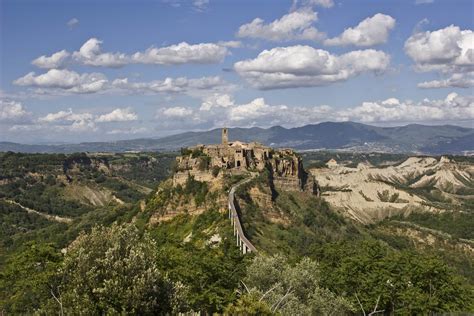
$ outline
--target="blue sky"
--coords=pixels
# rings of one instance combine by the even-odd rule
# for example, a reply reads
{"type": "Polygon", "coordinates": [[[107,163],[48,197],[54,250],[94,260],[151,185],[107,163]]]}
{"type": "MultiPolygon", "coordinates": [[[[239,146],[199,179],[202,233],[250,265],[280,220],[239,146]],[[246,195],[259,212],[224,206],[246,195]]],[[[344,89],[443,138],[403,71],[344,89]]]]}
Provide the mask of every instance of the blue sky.
{"type": "Polygon", "coordinates": [[[30,143],[45,142],[74,142],[163,136],[187,130],[203,130],[223,126],[297,126],[325,121],[356,121],[374,125],[431,124],[451,124],[474,127],[474,67],[473,2],[449,0],[376,0],[220,1],[214,0],[82,1],[2,0],[0,10],[1,53],[0,88],[0,140],[30,143]]]}

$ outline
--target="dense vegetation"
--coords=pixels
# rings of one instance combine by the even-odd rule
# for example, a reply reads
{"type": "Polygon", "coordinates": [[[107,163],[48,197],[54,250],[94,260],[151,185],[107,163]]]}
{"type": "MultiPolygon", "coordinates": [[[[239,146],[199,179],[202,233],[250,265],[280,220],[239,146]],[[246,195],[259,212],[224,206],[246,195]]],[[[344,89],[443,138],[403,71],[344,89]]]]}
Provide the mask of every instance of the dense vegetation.
{"type": "Polygon", "coordinates": [[[191,178],[182,186],[173,187],[167,182],[158,183],[168,175],[174,154],[70,155],[28,155],[7,153],[0,156],[0,313],[11,314],[153,314],[187,312],[244,314],[253,315],[334,315],[370,313],[375,310],[389,314],[411,315],[474,310],[472,255],[434,247],[419,248],[406,237],[392,236],[389,229],[396,223],[406,222],[452,235],[454,243],[456,238],[472,239],[472,214],[464,212],[430,215],[413,213],[407,217],[394,217],[376,225],[362,226],[349,221],[333,210],[323,199],[298,192],[277,191],[272,186],[267,172],[240,188],[237,193],[244,229],[260,253],[243,256],[238,249],[226,214],[220,212],[216,201],[234,184],[242,180],[242,176],[225,177],[222,192],[212,191],[209,185],[191,178]],[[198,215],[181,214],[168,221],[151,226],[147,219],[173,199],[206,206],[206,211],[198,215]],[[72,194],[67,188],[80,188],[85,186],[110,192],[125,203],[109,202],[95,205],[72,194]],[[29,213],[9,200],[45,213],[71,217],[72,223],[56,222],[34,213],[29,213]],[[144,198],[148,203],[144,209],[140,203],[144,198]],[[272,209],[261,206],[271,201],[272,209]],[[256,187],[261,196],[254,196],[256,187]]]}

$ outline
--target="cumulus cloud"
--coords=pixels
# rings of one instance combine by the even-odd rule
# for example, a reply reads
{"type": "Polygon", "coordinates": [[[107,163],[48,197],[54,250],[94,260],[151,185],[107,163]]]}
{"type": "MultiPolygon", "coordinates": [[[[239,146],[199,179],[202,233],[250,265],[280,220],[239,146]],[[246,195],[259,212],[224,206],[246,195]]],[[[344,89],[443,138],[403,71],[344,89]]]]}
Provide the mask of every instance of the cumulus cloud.
{"type": "Polygon", "coordinates": [[[75,113],[71,110],[73,109],[69,109],[65,111],[59,111],[54,113],[50,113],[42,117],[38,118],[36,125],[32,126],[32,128],[41,129],[46,129],[50,127],[54,127],[58,130],[64,130],[72,132],[97,131],[97,127],[94,121],[95,117],[90,113],[75,113]]]}
{"type": "Polygon", "coordinates": [[[254,19],[252,22],[242,25],[237,32],[237,36],[243,38],[258,38],[276,42],[298,40],[319,40],[324,38],[325,34],[320,32],[311,25],[318,20],[317,13],[309,9],[301,9],[296,11],[288,13],[279,19],[267,24],[262,19],[258,18],[254,19]]]}
{"type": "Polygon", "coordinates": [[[5,123],[12,123],[25,121],[29,119],[30,113],[26,111],[22,103],[12,100],[4,99],[0,99],[0,122],[5,123]]]}
{"type": "Polygon", "coordinates": [[[343,109],[338,109],[327,105],[299,106],[280,104],[270,104],[263,98],[256,98],[247,103],[237,103],[229,96],[218,96],[232,101],[224,106],[194,108],[181,106],[163,109],[159,111],[160,124],[172,129],[195,128],[205,129],[223,126],[253,126],[268,127],[278,125],[290,127],[312,124],[324,121],[354,121],[375,124],[388,122],[401,124],[419,122],[423,123],[430,122],[468,121],[474,119],[474,96],[461,96],[455,93],[450,93],[446,98],[435,100],[426,99],[416,102],[409,100],[402,101],[396,98],[390,98],[378,101],[368,101],[356,106],[343,109]]]}
{"type": "Polygon", "coordinates": [[[110,67],[114,68],[121,67],[129,63],[129,58],[125,54],[121,53],[102,53],[101,45],[103,42],[95,38],[91,38],[82,45],[80,49],[72,54],[74,61],[85,65],[94,66],[110,67]]]}
{"type": "Polygon", "coordinates": [[[458,72],[473,71],[474,67],[474,33],[470,30],[462,30],[457,26],[452,25],[442,29],[430,32],[430,31],[417,33],[409,37],[405,43],[405,52],[412,58],[418,71],[425,71],[437,70],[445,72],[458,72]]]}
{"type": "Polygon", "coordinates": [[[441,30],[421,32],[414,34],[407,39],[404,47],[407,54],[415,63],[415,70],[423,72],[434,71],[446,77],[441,80],[419,83],[420,88],[469,87],[473,86],[472,78],[474,74],[474,34],[472,30],[462,30],[457,26],[452,25],[441,30]]]}
{"type": "Polygon", "coordinates": [[[439,100],[435,100],[425,99],[420,102],[415,102],[408,100],[403,102],[393,98],[379,102],[364,102],[359,106],[338,112],[338,116],[344,120],[352,120],[369,123],[380,122],[414,122],[441,121],[470,120],[474,119],[474,98],[470,96],[460,96],[455,93],[450,93],[445,99],[439,100]]]}
{"type": "Polygon", "coordinates": [[[95,123],[127,122],[139,120],[137,114],[133,112],[132,108],[128,107],[126,108],[119,108],[115,109],[110,112],[98,115],[87,112],[74,112],[71,108],[52,113],[48,113],[47,115],[40,117],[36,120],[36,124],[37,128],[47,128],[56,127],[61,130],[65,130],[73,132],[84,131],[95,131],[99,130],[99,126],[95,123]]]}
{"type": "Polygon", "coordinates": [[[200,108],[201,111],[209,111],[213,109],[220,108],[226,108],[235,104],[235,103],[232,97],[228,94],[222,94],[216,93],[214,94],[206,97],[203,101],[200,108]]]}
{"type": "Polygon", "coordinates": [[[341,55],[333,55],[327,51],[307,46],[299,46],[281,47],[277,47],[270,50],[265,50],[258,55],[255,59],[251,59],[238,62],[234,64],[234,69],[253,86],[260,89],[270,89],[299,87],[320,86],[346,80],[362,73],[371,72],[377,73],[385,71],[388,67],[390,62],[390,57],[383,52],[371,49],[354,51],[341,55]]]}
{"type": "Polygon", "coordinates": [[[67,22],[67,26],[70,28],[72,28],[78,25],[79,24],[79,20],[77,18],[73,18],[71,19],[67,22]]]}
{"type": "Polygon", "coordinates": [[[196,64],[209,64],[222,62],[225,57],[229,52],[228,48],[234,48],[242,46],[239,41],[223,41],[216,43],[207,43],[191,44],[184,42],[174,45],[159,48],[151,47],[142,52],[137,52],[130,55],[118,52],[113,53],[102,51],[102,41],[96,38],[90,38],[76,51],[71,54],[65,50],[60,51],[48,56],[44,55],[37,58],[31,63],[41,68],[51,69],[64,67],[67,63],[72,63],[97,67],[103,67],[118,68],[130,64],[146,64],[169,65],[176,65],[189,63],[196,64]]]}
{"type": "Polygon", "coordinates": [[[381,44],[387,42],[389,36],[389,32],[395,27],[395,19],[388,15],[378,13],[371,17],[367,18],[361,22],[356,26],[352,28],[348,28],[340,35],[334,38],[326,39],[323,44],[332,46],[341,45],[370,46],[381,44]]]}
{"type": "Polygon", "coordinates": [[[200,91],[208,93],[214,91],[227,91],[232,90],[234,86],[225,81],[220,77],[216,76],[212,77],[190,78],[184,77],[172,78],[168,77],[163,80],[155,80],[147,82],[135,82],[131,81],[127,78],[121,78],[109,81],[105,75],[101,73],[87,73],[81,74],[65,69],[51,69],[44,74],[36,75],[33,71],[13,82],[16,85],[34,87],[40,89],[37,94],[63,95],[72,94],[88,94],[110,92],[108,93],[121,92],[131,94],[141,93],[156,94],[163,93],[194,94],[200,91]]]}
{"type": "Polygon", "coordinates": [[[212,43],[204,43],[192,45],[184,42],[178,44],[160,48],[152,47],[143,52],[138,52],[132,55],[131,58],[132,62],[137,63],[150,64],[169,65],[173,65],[189,63],[202,64],[209,64],[222,62],[222,61],[228,52],[227,47],[212,43]]]}
{"type": "Polygon", "coordinates": [[[50,56],[47,56],[43,55],[32,61],[32,64],[40,68],[44,68],[48,69],[55,68],[62,68],[65,64],[70,56],[70,52],[69,54],[66,50],[62,50],[60,51],[55,53],[50,56]]]}
{"type": "Polygon", "coordinates": [[[109,113],[101,115],[97,117],[96,122],[118,122],[135,121],[139,118],[138,117],[136,113],[134,113],[130,107],[126,108],[120,108],[116,109],[109,113]]]}
{"type": "Polygon", "coordinates": [[[51,69],[46,73],[37,76],[33,71],[24,76],[14,81],[13,83],[20,86],[29,86],[42,88],[59,89],[72,93],[95,93],[104,89],[108,81],[104,75],[100,73],[89,73],[79,74],[73,71],[62,69],[51,69]]]}

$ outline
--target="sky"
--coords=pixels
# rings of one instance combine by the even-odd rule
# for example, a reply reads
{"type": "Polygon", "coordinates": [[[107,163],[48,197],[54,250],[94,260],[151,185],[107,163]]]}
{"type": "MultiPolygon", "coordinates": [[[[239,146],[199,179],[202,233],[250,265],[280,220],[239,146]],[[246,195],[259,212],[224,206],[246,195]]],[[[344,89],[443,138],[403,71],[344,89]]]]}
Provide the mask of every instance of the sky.
{"type": "Polygon", "coordinates": [[[191,130],[206,130],[222,127],[280,126],[294,127],[328,121],[352,121],[381,126],[395,126],[415,123],[431,125],[448,124],[474,128],[474,2],[470,0],[152,0],[68,0],[0,0],[0,140],[27,143],[54,143],[114,140],[165,136],[191,130]]]}

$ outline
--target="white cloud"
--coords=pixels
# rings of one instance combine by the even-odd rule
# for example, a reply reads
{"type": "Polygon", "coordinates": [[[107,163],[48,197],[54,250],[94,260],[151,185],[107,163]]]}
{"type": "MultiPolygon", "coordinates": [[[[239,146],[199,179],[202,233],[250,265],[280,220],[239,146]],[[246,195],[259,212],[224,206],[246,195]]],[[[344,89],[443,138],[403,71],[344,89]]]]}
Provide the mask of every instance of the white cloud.
{"type": "MultiPolygon", "coordinates": [[[[229,114],[229,119],[232,121],[241,121],[254,120],[263,116],[266,116],[272,113],[275,107],[266,104],[264,98],[257,98],[247,104],[238,105],[230,109],[229,114]]],[[[279,110],[288,110],[285,106],[284,108],[279,108],[279,110]]]]}
{"type": "Polygon", "coordinates": [[[326,36],[311,25],[318,20],[317,13],[312,11],[311,9],[302,9],[287,14],[280,18],[266,25],[263,20],[259,18],[254,19],[253,21],[240,27],[237,33],[237,37],[256,38],[265,39],[271,41],[311,40],[319,40],[326,36]]]}
{"type": "Polygon", "coordinates": [[[388,15],[378,13],[371,17],[367,18],[354,27],[345,29],[343,33],[337,37],[324,40],[324,44],[333,46],[338,45],[372,46],[387,42],[389,36],[389,32],[395,27],[395,19],[388,15]]]}
{"type": "Polygon", "coordinates": [[[210,77],[194,78],[190,79],[185,77],[171,78],[166,78],[163,80],[158,80],[147,82],[130,82],[127,78],[117,79],[112,82],[112,87],[135,93],[189,93],[187,94],[200,90],[210,91],[224,89],[222,90],[230,89],[230,85],[221,78],[216,76],[217,77],[210,77]]]}
{"type": "Polygon", "coordinates": [[[102,53],[101,46],[103,42],[95,38],[91,38],[82,45],[80,49],[72,54],[74,60],[79,63],[92,66],[110,67],[114,68],[123,66],[129,63],[129,58],[125,54],[121,53],[102,53]]]}
{"type": "Polygon", "coordinates": [[[227,47],[212,43],[204,43],[192,45],[184,42],[178,44],[160,48],[151,47],[144,52],[136,52],[131,58],[134,63],[169,65],[175,65],[188,63],[203,64],[209,64],[222,62],[224,58],[228,53],[227,47]]]}
{"type": "Polygon", "coordinates": [[[299,46],[281,47],[277,47],[270,50],[265,50],[258,55],[255,59],[251,59],[238,62],[234,64],[234,69],[253,86],[260,89],[270,89],[299,87],[320,86],[346,80],[350,78],[366,72],[371,72],[378,73],[384,71],[388,68],[390,61],[390,57],[383,52],[370,49],[354,51],[341,55],[333,55],[326,51],[308,46],[299,46]]]}
{"type": "Polygon", "coordinates": [[[67,26],[70,28],[72,28],[78,25],[79,24],[79,20],[77,18],[73,18],[71,19],[67,22],[67,26]]]}
{"type": "Polygon", "coordinates": [[[66,111],[59,111],[54,113],[50,113],[44,116],[37,119],[37,124],[32,126],[31,128],[36,129],[48,129],[53,127],[58,131],[81,132],[87,132],[96,131],[97,127],[94,121],[95,116],[90,113],[85,112],[83,113],[74,113],[71,108],[66,111]]]}
{"type": "Polygon", "coordinates": [[[445,99],[433,100],[427,99],[417,102],[409,100],[402,101],[396,98],[390,98],[379,101],[368,101],[356,106],[343,109],[338,109],[325,105],[310,106],[274,105],[267,103],[264,98],[257,98],[247,103],[237,103],[233,101],[225,106],[195,109],[181,106],[168,108],[159,112],[160,125],[172,129],[195,128],[206,129],[224,126],[245,126],[250,127],[254,126],[267,127],[278,125],[289,127],[300,126],[308,124],[313,124],[324,121],[355,121],[374,124],[391,122],[399,124],[417,122],[451,122],[468,121],[474,119],[474,96],[461,96],[451,92],[445,99]]]}
{"type": "Polygon", "coordinates": [[[415,62],[416,69],[420,71],[425,71],[438,70],[444,72],[457,72],[472,71],[474,68],[474,33],[470,30],[462,30],[457,26],[452,25],[443,29],[437,30],[432,32],[428,31],[415,34],[409,37],[405,43],[405,51],[415,62]]]}
{"type": "Polygon", "coordinates": [[[429,82],[423,82],[418,85],[420,88],[471,87],[474,74],[474,32],[471,30],[462,30],[457,26],[451,25],[445,28],[434,31],[419,32],[411,36],[406,40],[404,48],[408,56],[410,56],[415,63],[415,69],[422,72],[435,71],[446,77],[441,80],[436,80],[429,82]]]}
{"type": "Polygon", "coordinates": [[[70,122],[89,121],[93,121],[94,117],[91,113],[74,113],[70,107],[66,112],[62,110],[54,113],[50,113],[42,117],[38,118],[38,122],[45,123],[61,123],[70,122]]]}
{"type": "Polygon", "coordinates": [[[165,116],[169,118],[184,118],[192,115],[193,114],[193,110],[189,108],[185,107],[181,107],[179,106],[177,107],[170,107],[163,110],[162,113],[165,116]]]}
{"type": "Polygon", "coordinates": [[[230,95],[226,94],[222,94],[216,93],[214,94],[206,97],[203,101],[200,108],[201,111],[210,111],[211,109],[222,108],[226,108],[235,104],[233,99],[230,95]]]}
{"type": "Polygon", "coordinates": [[[472,73],[464,74],[460,73],[456,73],[449,77],[445,79],[429,81],[422,82],[417,85],[420,88],[428,89],[433,88],[449,88],[453,87],[460,88],[465,88],[474,87],[474,72],[470,72],[472,73]]]}
{"type": "Polygon", "coordinates": [[[402,102],[395,99],[391,99],[380,102],[364,102],[359,106],[341,111],[337,114],[341,120],[353,120],[367,123],[388,122],[413,122],[471,120],[474,119],[474,98],[469,96],[467,97],[460,96],[455,93],[451,93],[444,100],[432,100],[426,99],[417,103],[409,100],[402,102]]]}
{"type": "Polygon", "coordinates": [[[36,75],[33,71],[24,76],[14,81],[14,84],[22,86],[30,86],[42,88],[60,89],[72,93],[95,93],[104,89],[108,81],[104,75],[99,73],[91,73],[79,74],[75,72],[64,69],[50,69],[46,74],[36,75]]]}
{"type": "Polygon", "coordinates": [[[185,42],[160,48],[151,47],[142,52],[137,52],[130,55],[118,52],[114,53],[106,52],[102,52],[101,46],[103,42],[96,38],[90,38],[76,51],[71,54],[65,50],[60,51],[48,56],[42,55],[31,63],[39,67],[48,69],[64,67],[68,63],[72,63],[97,67],[103,67],[118,68],[130,64],[146,64],[169,65],[176,65],[189,63],[198,64],[209,64],[222,62],[225,57],[229,52],[228,48],[236,48],[241,46],[240,41],[221,41],[217,43],[209,43],[189,44],[185,42]]]}
{"type": "Polygon", "coordinates": [[[48,114],[37,119],[37,129],[47,129],[53,127],[58,128],[58,130],[63,130],[72,132],[91,131],[96,131],[100,129],[95,123],[126,122],[136,121],[138,118],[137,114],[129,107],[127,108],[118,108],[108,113],[97,115],[87,112],[76,113],[71,108],[48,114]]]}
{"type": "Polygon", "coordinates": [[[116,79],[110,82],[102,73],[87,73],[81,74],[65,69],[50,69],[47,73],[37,75],[33,71],[14,81],[15,85],[34,87],[39,88],[34,93],[38,95],[67,95],[74,94],[111,93],[121,92],[133,94],[142,93],[153,94],[168,93],[186,94],[193,95],[202,93],[223,92],[232,90],[236,87],[230,84],[217,76],[212,77],[190,78],[183,77],[173,78],[166,78],[163,80],[156,80],[148,82],[133,82],[126,78],[116,79]]]}
{"type": "Polygon", "coordinates": [[[13,123],[28,120],[30,113],[28,113],[21,103],[16,101],[4,99],[0,99],[0,122],[5,123],[13,123]]]}
{"type": "Polygon", "coordinates": [[[101,115],[97,117],[96,122],[121,122],[132,121],[136,121],[138,118],[137,114],[133,112],[131,108],[127,107],[129,108],[118,108],[109,113],[101,115]]]}
{"type": "Polygon", "coordinates": [[[70,52],[69,54],[66,50],[62,50],[60,51],[55,53],[48,57],[48,56],[43,55],[32,61],[32,64],[40,68],[44,68],[48,69],[55,68],[61,68],[63,67],[70,56],[70,52]]]}

